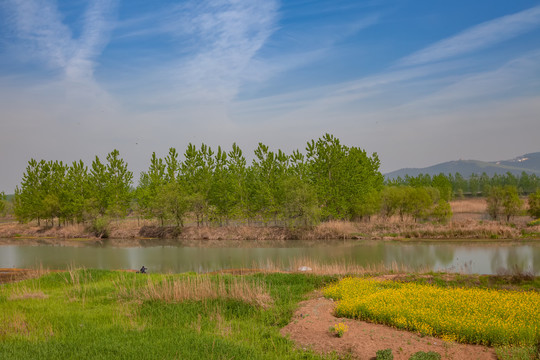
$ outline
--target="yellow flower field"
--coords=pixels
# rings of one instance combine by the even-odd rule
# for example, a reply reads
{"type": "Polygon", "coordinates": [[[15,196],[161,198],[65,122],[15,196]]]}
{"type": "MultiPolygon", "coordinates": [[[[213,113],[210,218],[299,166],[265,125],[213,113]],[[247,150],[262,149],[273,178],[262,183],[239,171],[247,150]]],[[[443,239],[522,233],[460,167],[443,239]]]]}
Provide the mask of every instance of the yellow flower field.
{"type": "Polygon", "coordinates": [[[540,294],[535,292],[525,292],[468,288],[444,288],[435,286],[357,278],[345,278],[338,283],[324,288],[325,296],[338,300],[336,311],[337,316],[356,318],[419,332],[424,335],[438,336],[445,340],[488,345],[534,345],[540,340],[540,294]]]}

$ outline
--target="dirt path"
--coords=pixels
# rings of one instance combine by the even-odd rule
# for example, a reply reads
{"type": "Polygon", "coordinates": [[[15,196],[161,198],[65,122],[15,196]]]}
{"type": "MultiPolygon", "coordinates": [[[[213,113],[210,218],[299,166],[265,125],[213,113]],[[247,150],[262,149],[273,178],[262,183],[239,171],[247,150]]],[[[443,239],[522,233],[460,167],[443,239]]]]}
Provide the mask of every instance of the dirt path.
{"type": "Polygon", "coordinates": [[[493,360],[497,358],[492,348],[481,346],[476,346],[445,342],[440,339],[431,337],[421,337],[413,333],[396,329],[386,326],[361,321],[342,318],[337,318],[332,315],[335,304],[332,300],[324,298],[320,293],[316,293],[313,299],[302,302],[299,309],[295,313],[291,322],[281,330],[282,335],[287,336],[300,347],[306,349],[310,348],[317,352],[324,353],[335,351],[341,354],[349,354],[356,359],[374,359],[377,351],[388,348],[392,349],[395,360],[406,360],[414,353],[418,351],[434,351],[442,355],[442,359],[467,360],[493,360]],[[339,322],[348,325],[349,330],[341,339],[330,334],[329,328],[339,322]]]}

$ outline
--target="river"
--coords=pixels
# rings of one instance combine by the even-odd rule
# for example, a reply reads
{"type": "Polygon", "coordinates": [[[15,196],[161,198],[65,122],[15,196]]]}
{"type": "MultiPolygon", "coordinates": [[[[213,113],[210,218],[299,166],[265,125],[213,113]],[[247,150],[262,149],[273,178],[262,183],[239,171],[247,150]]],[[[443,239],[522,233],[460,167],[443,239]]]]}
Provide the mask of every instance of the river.
{"type": "Polygon", "coordinates": [[[137,247],[91,246],[74,247],[45,245],[41,246],[7,245],[0,246],[0,268],[35,268],[40,266],[51,269],[65,269],[71,266],[104,269],[138,269],[144,265],[152,272],[206,272],[232,268],[263,268],[270,262],[286,268],[290,267],[291,259],[311,259],[320,263],[352,263],[364,266],[402,264],[412,269],[423,269],[482,274],[499,274],[515,270],[540,275],[540,242],[509,242],[433,241],[411,242],[385,241],[336,241],[323,242],[277,241],[234,243],[221,242],[210,247],[203,240],[199,243],[190,242],[189,246],[159,246],[137,247]]]}

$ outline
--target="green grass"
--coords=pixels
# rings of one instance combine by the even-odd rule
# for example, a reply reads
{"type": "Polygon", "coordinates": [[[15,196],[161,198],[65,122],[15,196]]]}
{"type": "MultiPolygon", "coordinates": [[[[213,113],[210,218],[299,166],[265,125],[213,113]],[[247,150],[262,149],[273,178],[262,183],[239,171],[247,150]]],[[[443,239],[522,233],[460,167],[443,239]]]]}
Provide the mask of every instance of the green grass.
{"type": "MultiPolygon", "coordinates": [[[[296,274],[258,274],[241,277],[245,282],[263,284],[273,299],[272,305],[266,308],[235,299],[212,298],[200,300],[188,300],[179,302],[148,300],[141,295],[148,284],[148,277],[155,282],[180,280],[198,276],[193,274],[170,275],[122,273],[98,270],[74,270],[70,272],[50,274],[40,278],[0,286],[0,359],[321,359],[325,357],[306,351],[297,350],[292,342],[279,334],[279,330],[290,321],[293,311],[306,294],[334,280],[330,277],[296,274]],[[122,288],[131,290],[121,294],[122,288]]],[[[227,284],[239,276],[207,276],[212,282],[227,284]]],[[[338,358],[334,354],[325,358],[338,358]]]]}

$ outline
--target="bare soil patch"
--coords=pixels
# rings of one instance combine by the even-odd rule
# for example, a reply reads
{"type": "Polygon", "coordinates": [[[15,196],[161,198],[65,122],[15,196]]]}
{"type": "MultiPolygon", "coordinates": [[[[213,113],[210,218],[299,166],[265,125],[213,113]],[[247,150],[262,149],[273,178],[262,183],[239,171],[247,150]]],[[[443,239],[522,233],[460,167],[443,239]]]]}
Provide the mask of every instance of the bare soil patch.
{"type": "Polygon", "coordinates": [[[374,359],[378,350],[391,348],[396,360],[407,359],[413,354],[419,351],[435,351],[441,355],[442,359],[465,360],[492,360],[497,358],[493,349],[485,346],[471,345],[446,342],[438,338],[430,337],[422,337],[414,333],[397,329],[383,325],[343,318],[338,318],[333,315],[335,304],[332,300],[324,298],[320,292],[316,292],[312,299],[302,302],[293,317],[291,322],[281,330],[282,335],[287,336],[296,343],[299,348],[310,349],[320,353],[329,353],[334,351],[339,354],[348,355],[355,359],[374,359]],[[345,324],[350,328],[341,339],[330,334],[329,328],[340,322],[345,324]]]}

